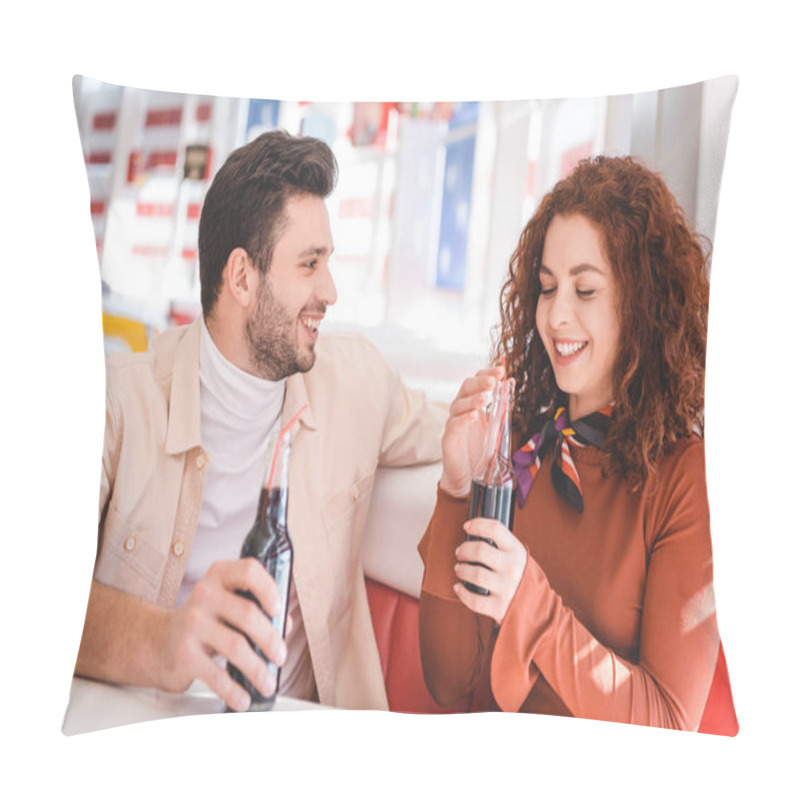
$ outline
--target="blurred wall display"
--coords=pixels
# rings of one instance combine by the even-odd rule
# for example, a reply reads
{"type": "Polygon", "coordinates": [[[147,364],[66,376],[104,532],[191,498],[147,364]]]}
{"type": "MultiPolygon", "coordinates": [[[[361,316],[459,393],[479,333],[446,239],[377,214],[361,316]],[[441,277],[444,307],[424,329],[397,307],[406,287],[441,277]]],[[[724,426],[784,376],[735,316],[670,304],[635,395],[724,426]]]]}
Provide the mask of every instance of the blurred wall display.
{"type": "Polygon", "coordinates": [[[327,314],[326,327],[363,330],[411,380],[444,382],[447,392],[487,359],[498,314],[498,295],[521,230],[546,191],[581,159],[597,154],[634,155],[662,174],[699,231],[713,240],[722,163],[714,162],[716,116],[730,90],[727,78],[643,94],[568,99],[419,103],[412,102],[324,103],[278,99],[211,97],[116,86],[84,77],[75,77],[74,96],[88,182],[105,314],[138,320],[151,332],[192,319],[199,311],[197,230],[203,199],[217,169],[233,149],[274,128],[320,137],[332,147],[339,163],[339,183],[328,203],[336,251],[331,263],[340,298],[327,314]],[[687,146],[674,147],[676,137],[687,146]]]}

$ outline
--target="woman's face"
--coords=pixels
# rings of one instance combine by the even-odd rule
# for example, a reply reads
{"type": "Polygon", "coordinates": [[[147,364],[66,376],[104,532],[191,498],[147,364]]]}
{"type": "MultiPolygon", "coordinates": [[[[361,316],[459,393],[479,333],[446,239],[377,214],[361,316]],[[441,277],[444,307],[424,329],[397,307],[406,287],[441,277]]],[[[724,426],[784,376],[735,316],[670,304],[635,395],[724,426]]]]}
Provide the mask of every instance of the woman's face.
{"type": "Polygon", "coordinates": [[[569,413],[572,420],[578,419],[610,403],[614,396],[613,369],[617,354],[620,332],[617,304],[618,289],[611,268],[605,256],[601,235],[592,222],[582,215],[555,216],[549,226],[545,237],[540,275],[542,289],[536,309],[536,326],[552,364],[557,384],[562,391],[569,395],[569,413]]]}

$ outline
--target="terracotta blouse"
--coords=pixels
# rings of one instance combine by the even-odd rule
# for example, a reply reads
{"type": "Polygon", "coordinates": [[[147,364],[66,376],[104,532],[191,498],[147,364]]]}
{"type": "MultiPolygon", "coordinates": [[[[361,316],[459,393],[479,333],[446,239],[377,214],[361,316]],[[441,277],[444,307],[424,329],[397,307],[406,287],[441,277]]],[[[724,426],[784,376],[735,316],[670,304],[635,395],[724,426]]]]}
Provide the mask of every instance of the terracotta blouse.
{"type": "Polygon", "coordinates": [[[425,564],[420,604],[420,640],[424,674],[432,695],[445,706],[473,693],[473,708],[554,714],[693,730],[699,725],[715,667],[719,644],[712,579],[712,559],[703,441],[696,437],[682,441],[661,462],[656,476],[634,495],[617,475],[603,476],[601,452],[592,447],[572,448],[583,491],[585,511],[579,513],[556,494],[549,474],[552,454],[546,455],[524,507],[516,509],[513,531],[529,552],[522,580],[501,626],[464,608],[453,592],[455,549],[463,541],[468,502],[439,491],[434,514],[418,549],[425,564]]]}

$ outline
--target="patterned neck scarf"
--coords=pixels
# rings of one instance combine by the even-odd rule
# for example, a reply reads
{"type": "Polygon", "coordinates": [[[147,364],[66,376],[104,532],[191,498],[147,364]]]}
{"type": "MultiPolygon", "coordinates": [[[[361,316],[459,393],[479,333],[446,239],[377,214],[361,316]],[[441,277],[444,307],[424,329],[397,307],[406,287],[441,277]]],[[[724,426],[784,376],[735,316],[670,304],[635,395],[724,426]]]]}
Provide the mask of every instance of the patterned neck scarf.
{"type": "Polygon", "coordinates": [[[570,424],[568,417],[566,396],[559,394],[556,401],[556,411],[553,418],[549,419],[540,432],[536,434],[511,457],[517,479],[517,496],[519,507],[523,506],[541,465],[542,457],[553,447],[554,453],[551,469],[551,477],[557,492],[579,512],[583,512],[583,499],[580,481],[571,451],[572,446],[589,445],[602,448],[609,427],[613,403],[570,424]]]}

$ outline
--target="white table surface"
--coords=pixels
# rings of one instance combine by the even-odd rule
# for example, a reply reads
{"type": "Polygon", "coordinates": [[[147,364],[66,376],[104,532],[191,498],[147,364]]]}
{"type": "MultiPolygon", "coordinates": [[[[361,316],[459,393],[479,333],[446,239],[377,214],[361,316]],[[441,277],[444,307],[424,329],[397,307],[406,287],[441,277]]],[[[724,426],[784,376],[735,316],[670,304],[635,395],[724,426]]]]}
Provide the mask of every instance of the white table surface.
{"type": "MultiPolygon", "coordinates": [[[[61,731],[66,735],[71,735],[106,729],[128,724],[167,718],[202,714],[225,713],[225,704],[200,682],[196,680],[187,692],[180,694],[165,693],[155,689],[116,685],[74,677],[71,684],[70,699],[61,731]]],[[[259,713],[306,710],[324,710],[328,708],[315,703],[279,696],[271,712],[252,712],[259,713]]]]}

